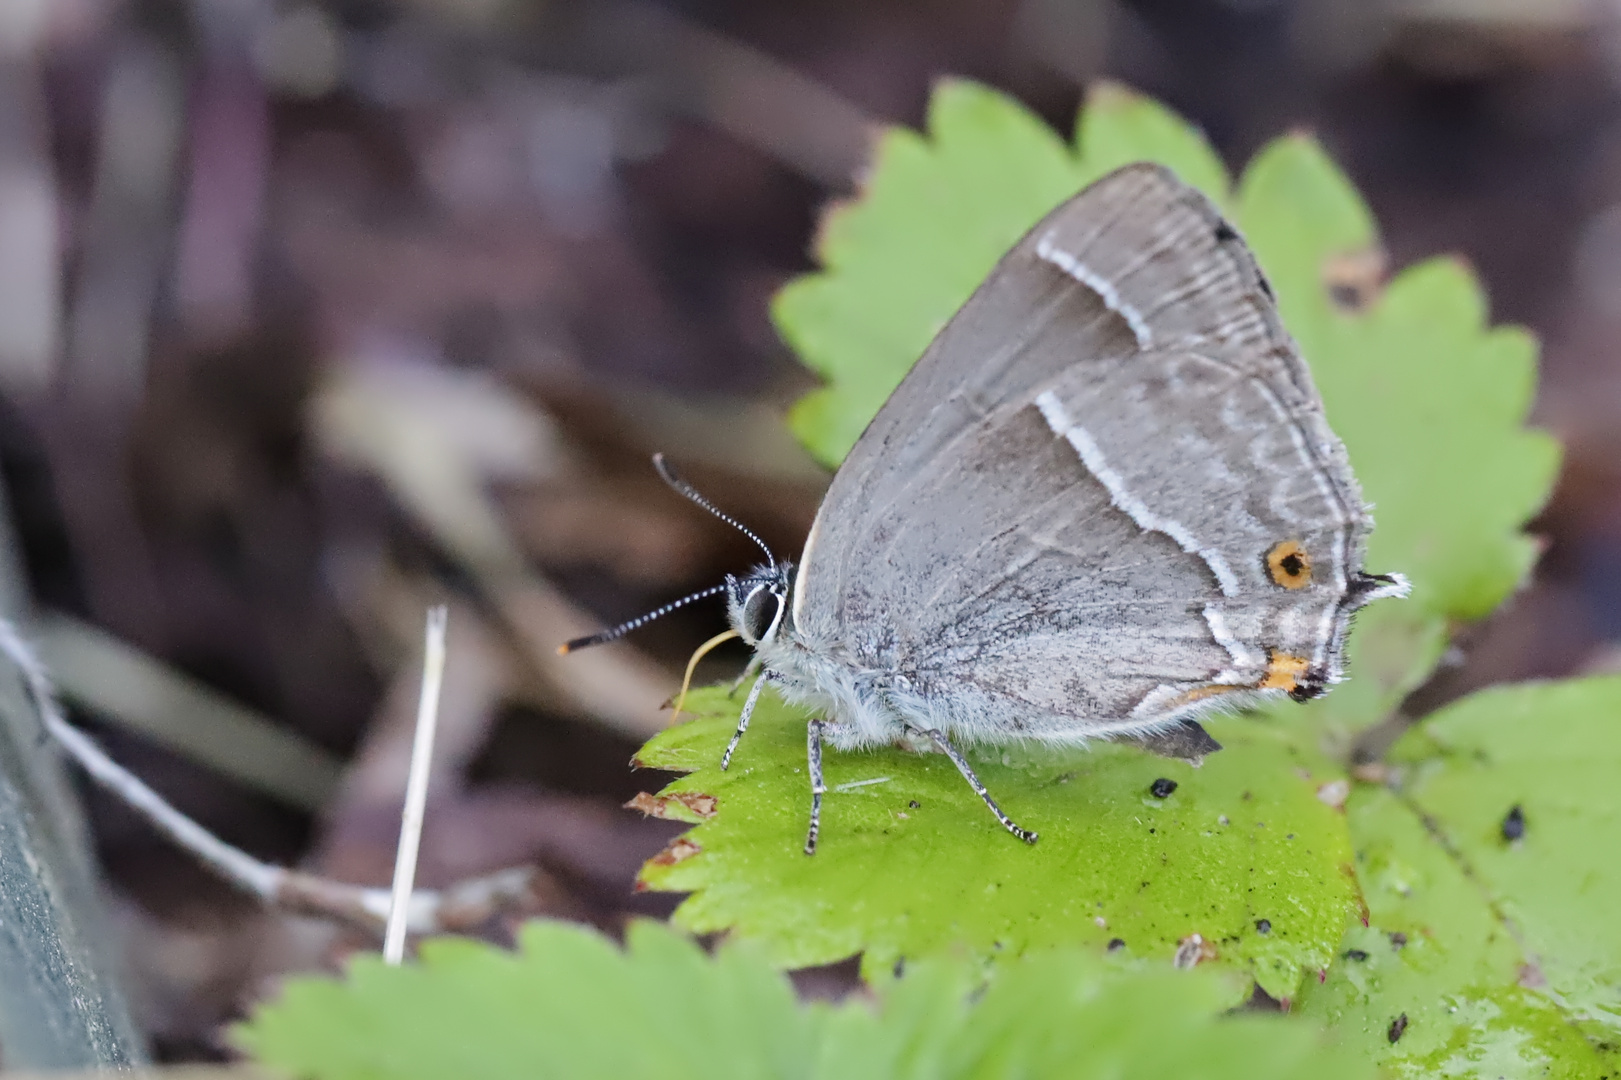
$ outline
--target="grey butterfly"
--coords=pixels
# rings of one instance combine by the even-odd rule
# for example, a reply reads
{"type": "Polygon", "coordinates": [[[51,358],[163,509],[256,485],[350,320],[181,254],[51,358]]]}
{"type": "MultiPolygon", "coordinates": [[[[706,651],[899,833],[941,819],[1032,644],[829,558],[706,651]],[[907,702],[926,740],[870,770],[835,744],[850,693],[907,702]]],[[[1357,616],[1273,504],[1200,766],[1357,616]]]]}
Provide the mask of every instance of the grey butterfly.
{"type": "MultiPolygon", "coordinates": [[[[1032,844],[1038,837],[1002,812],[958,747],[1019,741],[1075,746],[1096,738],[1130,740],[1163,755],[1194,759],[1219,749],[1198,718],[1285,695],[1304,702],[1343,678],[1342,649],[1352,613],[1372,599],[1407,594],[1406,580],[1361,569],[1371,521],[1342,444],[1330,429],[1305,362],[1280,321],[1271,289],[1243,239],[1207,198],[1158,165],[1134,164],[1105,176],[1051,212],[1005,255],[883,405],[831,482],[797,566],[767,553],[768,565],[566,649],[613,638],[691,599],[725,593],[731,626],[754,649],[759,672],[721,765],[728,766],[765,684],[807,710],[811,813],[805,851],[814,854],[820,825],[823,743],[844,751],[899,742],[943,751],[1008,832],[1032,844]]],[[[744,531],[682,481],[657,459],[667,482],[744,531]]]]}

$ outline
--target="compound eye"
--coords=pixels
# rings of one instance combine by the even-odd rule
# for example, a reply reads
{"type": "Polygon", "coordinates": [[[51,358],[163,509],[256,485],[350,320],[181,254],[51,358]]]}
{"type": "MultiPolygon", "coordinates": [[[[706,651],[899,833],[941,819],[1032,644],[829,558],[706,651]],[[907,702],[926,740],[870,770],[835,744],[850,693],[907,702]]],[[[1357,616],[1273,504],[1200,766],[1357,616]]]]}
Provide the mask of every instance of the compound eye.
{"type": "Polygon", "coordinates": [[[742,629],[749,642],[758,642],[765,638],[777,616],[782,600],[766,585],[757,585],[750,592],[744,604],[742,614],[742,629]]]}

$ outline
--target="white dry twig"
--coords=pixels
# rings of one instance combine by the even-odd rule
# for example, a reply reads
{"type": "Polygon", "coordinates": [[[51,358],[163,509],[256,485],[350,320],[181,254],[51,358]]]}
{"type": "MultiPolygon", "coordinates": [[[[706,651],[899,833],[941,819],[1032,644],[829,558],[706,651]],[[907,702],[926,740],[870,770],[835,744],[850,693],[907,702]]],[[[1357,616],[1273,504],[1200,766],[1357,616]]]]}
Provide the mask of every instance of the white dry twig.
{"type": "Polygon", "coordinates": [[[424,818],[440,694],[445,666],[448,607],[440,605],[430,609],[427,619],[422,682],[393,880],[391,904],[384,939],[383,956],[386,963],[397,965],[403,960],[409,910],[424,818]]]}
{"type": "MultiPolygon", "coordinates": [[[[9,621],[0,617],[0,651],[18,667],[48,735],[95,781],[146,819],[156,829],[231,884],[276,909],[342,922],[379,935],[394,904],[391,890],[343,883],[262,861],[225,842],[172,806],[150,787],[109,757],[94,740],[68,722],[60,709],[50,677],[29,644],[9,621]]],[[[536,874],[533,867],[514,867],[438,890],[411,891],[405,921],[407,931],[418,935],[471,930],[498,913],[522,907],[532,900],[536,874]]]]}

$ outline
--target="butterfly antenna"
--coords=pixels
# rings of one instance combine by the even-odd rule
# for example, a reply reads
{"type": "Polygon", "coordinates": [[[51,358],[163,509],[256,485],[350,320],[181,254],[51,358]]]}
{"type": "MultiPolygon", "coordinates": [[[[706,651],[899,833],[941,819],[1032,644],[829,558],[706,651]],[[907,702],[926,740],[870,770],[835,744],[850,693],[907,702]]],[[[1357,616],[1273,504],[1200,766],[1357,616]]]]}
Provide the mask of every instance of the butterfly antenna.
{"type": "Polygon", "coordinates": [[[771,566],[776,568],[776,561],[772,552],[758,535],[735,519],[719,509],[704,496],[682,479],[671,469],[662,453],[654,453],[653,462],[661,477],[667,485],[677,492],[750,538],[765,554],[771,566]]]}
{"type": "Polygon", "coordinates": [[[588,647],[613,641],[666,614],[695,601],[726,592],[728,585],[722,584],[689,595],[605,631],[572,640],[558,647],[558,655],[564,655],[588,647]]]}

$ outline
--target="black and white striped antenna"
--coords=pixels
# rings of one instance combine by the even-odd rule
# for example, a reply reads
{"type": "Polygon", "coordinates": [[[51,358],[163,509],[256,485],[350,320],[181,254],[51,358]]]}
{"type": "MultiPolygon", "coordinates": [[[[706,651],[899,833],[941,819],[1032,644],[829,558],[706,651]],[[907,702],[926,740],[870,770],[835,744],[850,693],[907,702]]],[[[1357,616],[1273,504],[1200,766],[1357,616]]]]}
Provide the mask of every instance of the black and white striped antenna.
{"type": "MultiPolygon", "coordinates": [[[[723,583],[678,599],[605,631],[572,640],[557,648],[561,656],[588,647],[616,640],[648,623],[690,603],[726,592],[730,584],[723,583]]],[[[750,538],[765,554],[772,569],[776,569],[777,563],[772,552],[757,534],[715,506],[704,496],[677,475],[666,461],[662,452],[653,455],[654,466],[665,483],[678,493],[750,538]]]]}
{"type": "Polygon", "coordinates": [[[653,462],[662,479],[674,490],[710,513],[733,527],[751,539],[765,554],[771,567],[775,569],[777,564],[773,553],[758,535],[738,521],[716,507],[704,496],[675,474],[666,461],[662,453],[654,453],[653,462]]]}
{"type": "Polygon", "coordinates": [[[652,621],[692,602],[726,592],[728,585],[722,584],[683,597],[605,631],[572,640],[558,647],[558,654],[563,655],[588,647],[616,640],[652,621]]]}

